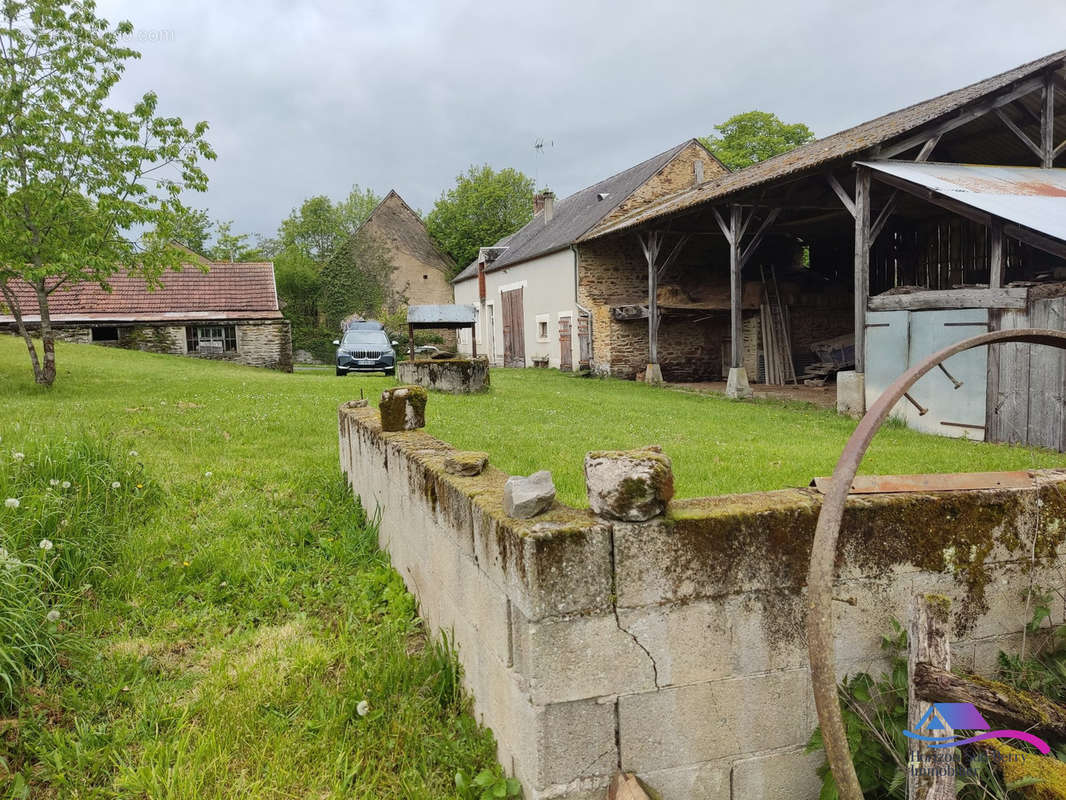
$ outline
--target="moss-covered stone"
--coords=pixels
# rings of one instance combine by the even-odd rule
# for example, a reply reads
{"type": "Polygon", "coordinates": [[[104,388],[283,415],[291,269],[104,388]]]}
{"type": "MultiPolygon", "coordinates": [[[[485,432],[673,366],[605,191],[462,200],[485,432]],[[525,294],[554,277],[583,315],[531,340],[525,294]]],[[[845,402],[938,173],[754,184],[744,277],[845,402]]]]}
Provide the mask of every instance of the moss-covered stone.
{"type": "Polygon", "coordinates": [[[481,474],[488,462],[489,456],[487,452],[479,451],[454,451],[447,456],[444,463],[444,470],[451,474],[467,476],[475,476],[481,474]]]}
{"type": "Polygon", "coordinates": [[[636,450],[626,451],[592,451],[585,456],[584,469],[590,506],[597,515],[610,519],[635,522],[647,520],[662,513],[667,502],[673,497],[674,487],[671,460],[656,446],[636,450]]]}
{"type": "Polygon", "coordinates": [[[383,432],[416,430],[425,426],[425,410],[427,403],[427,394],[425,389],[419,386],[408,385],[388,389],[382,392],[379,408],[383,432]]]}

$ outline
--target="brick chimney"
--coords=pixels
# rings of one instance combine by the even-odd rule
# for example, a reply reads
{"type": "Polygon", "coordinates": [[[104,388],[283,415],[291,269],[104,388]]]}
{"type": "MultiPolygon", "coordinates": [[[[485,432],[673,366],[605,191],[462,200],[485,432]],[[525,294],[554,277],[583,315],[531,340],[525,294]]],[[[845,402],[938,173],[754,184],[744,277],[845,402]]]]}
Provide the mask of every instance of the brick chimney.
{"type": "Polygon", "coordinates": [[[544,210],[545,202],[545,193],[535,193],[533,197],[533,203],[534,215],[544,210]]]}
{"type": "Polygon", "coordinates": [[[478,261],[478,280],[479,298],[481,303],[485,304],[487,297],[485,269],[485,262],[483,259],[478,261]]]}

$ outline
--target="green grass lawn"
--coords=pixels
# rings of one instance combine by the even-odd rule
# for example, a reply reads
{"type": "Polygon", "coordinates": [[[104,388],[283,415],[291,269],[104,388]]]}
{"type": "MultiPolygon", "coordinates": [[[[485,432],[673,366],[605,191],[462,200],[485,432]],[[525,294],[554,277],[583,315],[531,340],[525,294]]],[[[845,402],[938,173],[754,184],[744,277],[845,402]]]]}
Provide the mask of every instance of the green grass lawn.
{"type": "MultiPolygon", "coordinates": [[[[42,660],[44,680],[22,692],[19,710],[0,710],[0,796],[18,795],[29,782],[33,796],[75,798],[391,798],[458,797],[452,776],[493,765],[492,740],[475,726],[456,691],[455,661],[426,639],[407,596],[338,475],[335,406],[364,392],[373,399],[394,381],[377,376],[337,378],[325,371],[288,375],[224,364],[87,346],[59,345],[59,378],[52,390],[33,386],[24,347],[15,337],[0,336],[0,482],[0,491],[26,494],[20,509],[0,508],[0,538],[16,528],[31,558],[53,558],[34,549],[38,535],[56,540],[56,560],[89,545],[63,527],[65,503],[44,484],[42,465],[63,441],[88,442],[86,476],[99,464],[120,476],[133,504],[141,475],[156,499],[134,509],[78,580],[47,598],[62,614],[53,632],[57,653],[42,660]]],[[[823,410],[773,401],[742,403],[611,380],[571,378],[554,372],[494,370],[491,394],[465,397],[430,395],[429,432],[464,448],[488,450],[495,465],[513,474],[551,468],[563,501],[583,506],[582,458],[586,450],[660,444],[673,459],[679,496],[691,496],[805,485],[813,476],[829,474],[854,423],[823,410]]],[[[928,437],[895,426],[881,432],[865,463],[866,471],[887,473],[1025,468],[1066,464],[1062,454],[928,437]]],[[[71,490],[86,493],[87,476],[71,490]]]]}

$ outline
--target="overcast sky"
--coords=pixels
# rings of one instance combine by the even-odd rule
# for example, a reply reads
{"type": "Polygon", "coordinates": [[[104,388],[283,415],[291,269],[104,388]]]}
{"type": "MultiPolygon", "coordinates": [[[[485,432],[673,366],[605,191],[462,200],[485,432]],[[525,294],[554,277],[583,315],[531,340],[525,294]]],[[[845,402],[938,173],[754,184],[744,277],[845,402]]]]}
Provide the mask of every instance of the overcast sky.
{"type": "Polygon", "coordinates": [[[331,2],[203,0],[99,0],[99,13],[114,23],[127,18],[135,25],[134,44],[143,57],[131,65],[114,98],[124,108],[147,89],[159,93],[162,111],[191,122],[207,119],[218,160],[209,163],[210,191],[188,200],[245,232],[271,234],[288,211],[310,195],[344,196],[355,182],[383,194],[393,187],[414,207],[428,212],[441,191],[472,163],[517,167],[563,196],[700,134],[736,113],[753,109],[772,111],[788,122],[803,121],[821,136],[1066,48],[1066,4],[1058,0],[899,0],[893,3],[820,0],[750,3],[596,0],[550,0],[417,3],[406,0],[331,2]],[[541,156],[533,148],[538,139],[546,143],[541,156]]]}

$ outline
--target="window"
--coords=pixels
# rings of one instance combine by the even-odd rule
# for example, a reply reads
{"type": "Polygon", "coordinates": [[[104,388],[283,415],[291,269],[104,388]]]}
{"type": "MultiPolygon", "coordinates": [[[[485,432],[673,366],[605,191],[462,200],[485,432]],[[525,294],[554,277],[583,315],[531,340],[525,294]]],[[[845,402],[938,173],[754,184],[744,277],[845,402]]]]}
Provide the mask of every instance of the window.
{"type": "Polygon", "coordinates": [[[423,274],[423,278],[424,280],[428,280],[428,274],[423,274]]]}
{"type": "Polygon", "coordinates": [[[217,325],[213,326],[186,327],[187,345],[187,352],[194,353],[212,353],[235,352],[237,349],[235,325],[217,325]]]}
{"type": "Polygon", "coordinates": [[[117,342],[119,339],[119,329],[114,326],[100,326],[91,328],[91,342],[117,342]]]}
{"type": "Polygon", "coordinates": [[[540,342],[547,342],[549,339],[549,327],[550,315],[546,314],[536,316],[536,322],[537,340],[540,342]]]}

